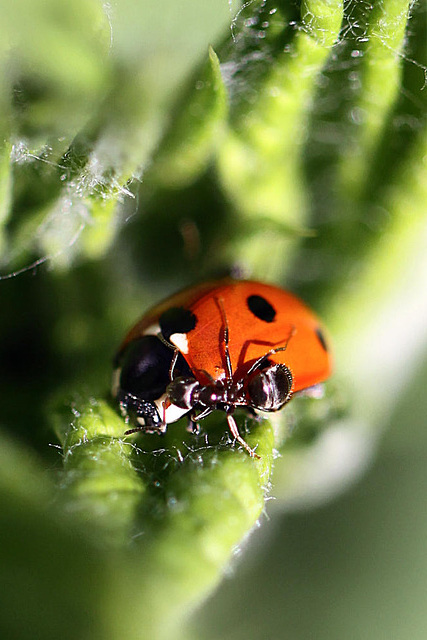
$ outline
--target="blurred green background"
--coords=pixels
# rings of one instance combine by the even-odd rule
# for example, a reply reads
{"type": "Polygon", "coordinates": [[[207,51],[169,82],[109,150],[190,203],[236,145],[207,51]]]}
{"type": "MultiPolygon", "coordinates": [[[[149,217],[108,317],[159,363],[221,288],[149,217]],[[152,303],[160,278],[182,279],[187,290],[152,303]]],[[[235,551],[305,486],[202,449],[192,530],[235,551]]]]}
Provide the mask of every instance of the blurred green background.
{"type": "Polygon", "coordinates": [[[337,639],[345,637],[357,639],[423,639],[427,632],[426,600],[427,564],[425,549],[427,536],[427,518],[425,499],[427,489],[426,452],[427,448],[425,387],[427,372],[427,363],[424,359],[390,420],[389,429],[383,438],[372,466],[356,485],[333,501],[313,510],[281,514],[269,503],[270,519],[263,519],[261,530],[256,531],[241,555],[236,558],[233,569],[213,598],[204,606],[198,616],[200,627],[209,629],[200,637],[254,638],[337,639]]]}
{"type": "Polygon", "coordinates": [[[425,638],[427,630],[425,566],[427,463],[426,431],[427,253],[426,2],[317,0],[237,3],[116,0],[112,2],[1,1],[0,42],[0,98],[2,145],[0,156],[0,522],[1,638],[85,639],[240,638],[425,638]],[[300,294],[326,321],[337,362],[323,400],[296,399],[273,420],[251,425],[247,439],[263,453],[259,464],[225,442],[222,415],[206,422],[210,447],[177,424],[161,442],[152,435],[123,440],[125,425],[108,399],[112,357],[126,330],[152,303],[194,282],[231,273],[275,282],[300,294]]]}

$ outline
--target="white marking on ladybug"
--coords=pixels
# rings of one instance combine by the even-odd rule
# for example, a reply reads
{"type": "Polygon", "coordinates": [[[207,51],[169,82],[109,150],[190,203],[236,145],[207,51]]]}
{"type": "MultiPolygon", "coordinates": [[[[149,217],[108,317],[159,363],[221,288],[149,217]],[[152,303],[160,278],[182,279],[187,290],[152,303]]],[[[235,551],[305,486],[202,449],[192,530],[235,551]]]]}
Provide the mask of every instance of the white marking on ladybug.
{"type": "Polygon", "coordinates": [[[151,325],[144,330],[143,335],[149,335],[158,336],[159,333],[161,333],[160,325],[157,323],[151,325]]]}
{"type": "Polygon", "coordinates": [[[187,334],[183,333],[175,333],[170,336],[170,342],[176,346],[179,350],[180,352],[184,354],[188,354],[189,353],[189,349],[188,340],[187,334]]]}

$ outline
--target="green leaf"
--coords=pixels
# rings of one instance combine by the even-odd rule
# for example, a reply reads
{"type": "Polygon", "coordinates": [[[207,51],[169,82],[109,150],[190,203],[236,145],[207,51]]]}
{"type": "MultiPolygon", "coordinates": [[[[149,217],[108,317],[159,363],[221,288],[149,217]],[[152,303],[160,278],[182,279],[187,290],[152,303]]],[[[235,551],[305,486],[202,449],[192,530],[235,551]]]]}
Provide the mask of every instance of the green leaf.
{"type": "Polygon", "coordinates": [[[353,206],[369,187],[370,174],[375,171],[376,153],[384,135],[392,109],[398,97],[402,78],[402,60],[404,50],[406,27],[411,4],[406,0],[386,0],[375,4],[361,46],[353,50],[352,55],[361,59],[358,70],[360,89],[352,107],[351,114],[353,132],[349,147],[342,156],[339,168],[339,187],[342,191],[342,198],[348,200],[353,206]]]}
{"type": "MultiPolygon", "coordinates": [[[[252,20],[258,30],[261,24],[268,24],[267,33],[271,28],[276,36],[273,41],[267,68],[261,68],[255,84],[252,71],[245,79],[246,56],[255,54],[239,50],[239,61],[231,63],[232,79],[238,87],[232,124],[218,154],[218,169],[222,183],[238,212],[241,227],[245,228],[252,220],[269,219],[294,231],[277,233],[261,225],[247,242],[232,244],[227,248],[234,260],[252,264],[256,276],[269,277],[281,275],[291,259],[299,237],[305,235],[304,226],[308,219],[308,208],[301,162],[310,114],[320,75],[338,35],[342,18],[342,3],[337,0],[333,2],[318,1],[303,4],[300,21],[294,33],[289,34],[283,44],[283,33],[275,29],[275,23],[282,24],[283,18],[279,10],[268,16],[268,23],[261,22],[271,5],[263,6],[252,20]],[[270,258],[267,272],[263,254],[257,248],[269,245],[270,258]]],[[[261,50],[264,38],[262,29],[253,37],[258,38],[257,48],[261,50]]],[[[249,38],[249,46],[253,48],[253,40],[249,38]]],[[[247,27],[243,22],[242,35],[247,27]]]]}
{"type": "Polygon", "coordinates": [[[76,0],[71,4],[58,5],[52,0],[46,0],[41,3],[32,3],[25,0],[18,0],[12,5],[3,4],[2,21],[0,27],[1,41],[6,44],[1,52],[3,65],[9,68],[10,100],[13,95],[12,123],[13,135],[26,140],[32,152],[46,144],[52,144],[58,148],[65,150],[71,139],[84,124],[105,91],[108,72],[103,60],[109,49],[109,30],[107,17],[101,5],[94,0],[76,0]]]}
{"type": "Polygon", "coordinates": [[[405,162],[396,173],[394,180],[383,193],[379,206],[383,221],[380,236],[370,250],[359,270],[357,281],[329,306],[329,325],[336,338],[338,365],[343,374],[353,378],[353,403],[352,413],[362,420],[374,425],[386,419],[393,404],[392,397],[402,388],[407,368],[404,350],[384,345],[381,337],[388,332],[394,332],[397,344],[402,339],[399,333],[401,327],[407,327],[412,307],[413,288],[417,286],[417,262],[421,262],[421,269],[425,268],[425,229],[427,193],[426,171],[427,145],[427,126],[420,134],[405,162]],[[359,335],[356,342],[351,340],[355,327],[363,327],[363,335],[359,335]],[[363,371],[363,375],[353,377],[353,371],[363,371]]]}
{"type": "Polygon", "coordinates": [[[198,77],[191,94],[186,93],[180,102],[180,106],[171,113],[172,120],[169,128],[162,140],[158,151],[153,160],[153,165],[148,178],[166,186],[179,187],[191,182],[204,170],[215,151],[221,143],[227,112],[227,96],[222,77],[219,60],[212,47],[210,47],[208,60],[202,72],[198,77]]]}
{"type": "MultiPolygon", "coordinates": [[[[149,1],[137,5],[141,30],[130,40],[136,7],[114,11],[93,1],[58,7],[50,0],[37,8],[25,0],[21,0],[11,9],[7,9],[0,30],[4,32],[0,49],[0,68],[4,73],[0,102],[5,122],[11,121],[12,132],[7,131],[8,144],[14,144],[13,187],[11,195],[11,222],[8,233],[9,272],[31,264],[33,255],[67,269],[79,259],[98,259],[105,255],[125,218],[117,212],[126,199],[135,195],[129,187],[151,163],[153,154],[168,123],[170,103],[174,100],[177,89],[198,61],[198,55],[207,49],[205,38],[214,39],[228,20],[229,6],[211,4],[199,13],[200,25],[189,40],[184,33],[184,25],[196,6],[194,0],[181,3],[180,24],[163,19],[169,12],[167,0],[164,9],[158,2],[155,9],[149,1]],[[156,22],[161,30],[153,40],[153,26],[156,22]],[[9,57],[12,50],[16,52],[12,64],[9,57]]],[[[187,147],[187,154],[199,169],[208,160],[210,141],[217,139],[217,124],[227,107],[215,54],[211,54],[211,61],[206,70],[205,90],[196,93],[193,106],[193,119],[199,131],[192,140],[199,147],[187,147]],[[212,94],[219,97],[211,113],[211,125],[205,128],[205,114],[212,94]]]]}
{"type": "Polygon", "coordinates": [[[177,623],[185,618],[185,612],[209,594],[217,584],[229,563],[235,548],[253,527],[261,514],[269,481],[273,451],[273,440],[271,427],[265,421],[251,432],[249,444],[257,443],[261,460],[254,460],[245,452],[231,449],[201,448],[190,454],[167,478],[161,492],[161,498],[148,505],[142,516],[148,524],[148,535],[141,539],[140,560],[145,572],[141,576],[145,605],[143,616],[144,628],[152,634],[159,628],[163,637],[169,637],[177,623]]]}
{"type": "Polygon", "coordinates": [[[0,255],[4,256],[6,252],[6,240],[5,227],[10,215],[12,196],[12,177],[10,155],[10,149],[8,145],[5,145],[0,151],[0,255]]]}
{"type": "Polygon", "coordinates": [[[89,528],[93,528],[98,540],[109,546],[128,543],[136,510],[142,501],[145,489],[144,484],[138,477],[131,463],[132,443],[122,441],[123,429],[123,422],[116,413],[104,402],[89,398],[80,397],[64,405],[62,400],[59,407],[60,411],[52,413],[56,420],[56,430],[63,445],[64,469],[60,484],[61,501],[67,513],[75,514],[86,522],[89,528]]]}
{"type": "Polygon", "coordinates": [[[277,506],[323,501],[360,473],[425,341],[425,323],[417,305],[426,287],[416,291],[425,266],[426,141],[425,128],[425,10],[414,4],[406,30],[407,6],[400,0],[342,5],[335,0],[300,3],[250,2],[232,20],[227,3],[120,2],[108,17],[98,3],[20,2],[6,9],[0,31],[1,104],[5,145],[0,160],[2,259],[19,266],[49,259],[55,270],[40,269],[0,282],[2,298],[0,363],[3,395],[1,418],[11,435],[0,440],[1,583],[5,585],[1,606],[0,636],[10,638],[158,639],[176,637],[194,611],[216,586],[263,512],[271,481],[277,506]],[[108,387],[111,355],[127,326],[149,305],[194,280],[236,267],[289,286],[324,314],[332,336],[337,370],[324,399],[295,398],[282,413],[262,422],[238,416],[240,432],[262,457],[258,461],[230,441],[222,412],[205,419],[201,436],[187,433],[185,423],[172,423],[164,437],[146,434],[124,437],[125,423],[103,397],[108,387]],[[191,72],[204,83],[188,94],[179,89],[191,72]],[[194,71],[209,46],[223,34],[220,42],[201,71],[194,71]],[[62,447],[62,457],[50,446],[52,424],[62,447]],[[194,242],[189,251],[182,225],[187,224],[194,242]],[[70,397],[69,390],[85,385],[90,391],[70,397]],[[126,234],[116,237],[122,222],[129,219],[126,234]]]}
{"type": "MultiPolygon", "coordinates": [[[[60,478],[58,504],[67,516],[79,521],[101,546],[124,547],[122,561],[133,569],[126,579],[133,598],[140,602],[137,619],[149,638],[168,637],[188,609],[210,593],[219,581],[236,547],[254,526],[263,511],[273,460],[274,437],[272,428],[266,420],[259,424],[253,421],[247,440],[250,446],[255,447],[260,459],[251,458],[246,451],[227,445],[195,446],[190,441],[183,443],[182,428],[174,435],[174,424],[160,449],[157,436],[150,435],[124,440],[125,423],[104,401],[79,396],[69,404],[58,401],[55,416],[56,430],[63,444],[64,468],[60,478]]],[[[215,444],[215,431],[224,431],[224,417],[219,413],[207,427],[215,444]]],[[[131,603],[120,603],[122,619],[131,603]]],[[[123,583],[117,589],[129,592],[123,583]]]]}
{"type": "Polygon", "coordinates": [[[0,525],[2,532],[2,543],[0,547],[0,573],[4,591],[0,606],[1,616],[0,628],[3,637],[24,639],[38,636],[50,640],[60,637],[70,640],[88,633],[94,638],[99,624],[96,614],[112,569],[111,561],[89,542],[87,534],[70,520],[64,519],[53,506],[54,488],[44,468],[33,454],[21,444],[17,445],[1,433],[0,463],[0,525]]]}

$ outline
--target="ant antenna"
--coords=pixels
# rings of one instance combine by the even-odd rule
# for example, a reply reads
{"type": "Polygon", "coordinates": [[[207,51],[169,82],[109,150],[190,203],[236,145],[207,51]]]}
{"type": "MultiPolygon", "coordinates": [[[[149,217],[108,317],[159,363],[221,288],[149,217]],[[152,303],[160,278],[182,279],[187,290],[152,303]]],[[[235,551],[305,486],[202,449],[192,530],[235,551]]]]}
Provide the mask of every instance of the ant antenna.
{"type": "Polygon", "coordinates": [[[285,345],[280,347],[274,348],[270,350],[256,360],[246,373],[245,377],[250,375],[253,371],[257,369],[265,359],[272,355],[276,353],[281,352],[286,350],[290,341],[295,333],[296,329],[294,325],[291,330],[290,334],[286,341],[285,345]]]}

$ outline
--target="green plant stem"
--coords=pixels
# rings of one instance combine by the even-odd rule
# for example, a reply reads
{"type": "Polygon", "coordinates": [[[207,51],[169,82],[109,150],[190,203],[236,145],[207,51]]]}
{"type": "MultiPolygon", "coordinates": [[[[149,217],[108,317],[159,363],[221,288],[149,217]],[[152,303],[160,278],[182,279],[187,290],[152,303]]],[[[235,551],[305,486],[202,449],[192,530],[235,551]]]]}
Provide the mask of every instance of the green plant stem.
{"type": "Polygon", "coordinates": [[[388,118],[398,96],[402,73],[402,58],[410,3],[406,0],[386,0],[374,4],[372,13],[364,38],[366,42],[357,52],[362,56],[359,68],[361,90],[352,107],[350,116],[353,123],[353,133],[349,149],[342,156],[339,169],[341,197],[354,206],[369,188],[369,176],[377,169],[373,166],[377,149],[388,123],[388,118]]]}
{"type": "Polygon", "coordinates": [[[319,75],[338,36],[342,18],[342,1],[327,2],[317,1],[304,3],[301,13],[301,21],[293,39],[277,56],[268,72],[257,87],[256,101],[248,104],[238,120],[229,130],[218,157],[218,169],[222,184],[239,213],[241,227],[252,231],[248,238],[239,239],[238,246],[231,242],[227,249],[235,262],[250,263],[257,275],[267,277],[278,276],[288,263],[295,248],[297,235],[303,235],[308,209],[301,170],[301,154],[305,140],[307,124],[319,75]],[[268,242],[270,259],[265,261],[265,246],[268,242]],[[270,273],[264,273],[266,266],[270,273]],[[260,243],[260,235],[265,238],[260,243]]]}

